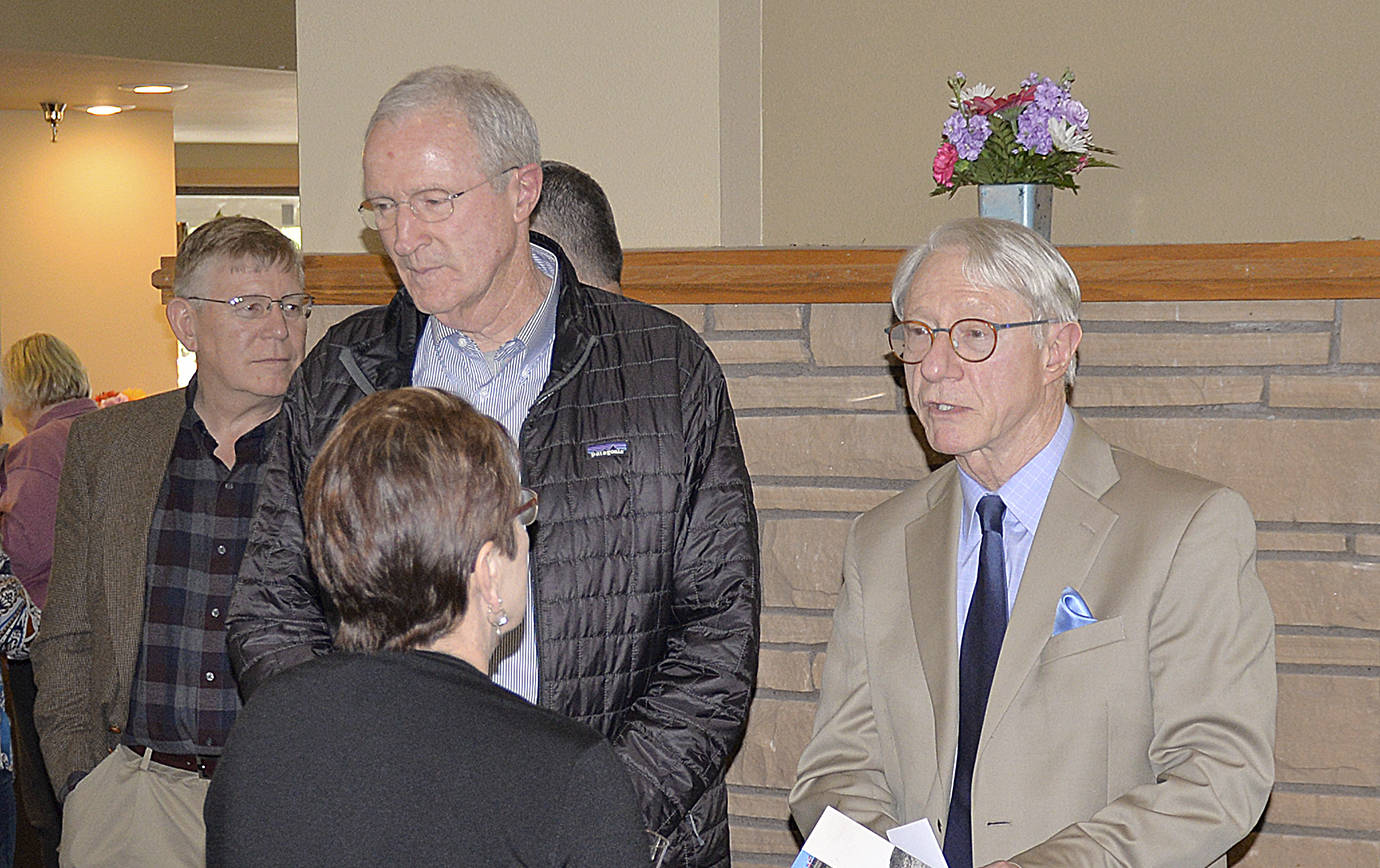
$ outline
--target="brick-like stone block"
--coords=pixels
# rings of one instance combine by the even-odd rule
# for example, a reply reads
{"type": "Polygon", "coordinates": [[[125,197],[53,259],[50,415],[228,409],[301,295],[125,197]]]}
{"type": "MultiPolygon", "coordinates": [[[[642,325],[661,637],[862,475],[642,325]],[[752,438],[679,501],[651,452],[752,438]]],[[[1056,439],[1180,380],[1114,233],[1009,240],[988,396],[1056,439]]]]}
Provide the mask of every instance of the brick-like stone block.
{"type": "Polygon", "coordinates": [[[866,304],[812,304],[810,315],[809,336],[812,355],[817,366],[872,366],[883,368],[893,364],[900,367],[891,355],[885,331],[894,320],[889,303],[866,304]]]}
{"type": "Polygon", "coordinates": [[[711,307],[713,327],[715,331],[744,331],[789,330],[802,328],[803,323],[802,306],[797,304],[718,304],[711,307]]]}
{"type": "Polygon", "coordinates": [[[1298,674],[1279,675],[1279,698],[1276,745],[1276,778],[1281,782],[1380,788],[1380,677],[1298,674]]]}
{"type": "Polygon", "coordinates": [[[706,329],[706,305],[700,304],[666,304],[659,307],[683,320],[697,332],[703,334],[706,329]]]}
{"type": "Polygon", "coordinates": [[[904,388],[884,372],[873,376],[766,376],[728,377],[727,382],[730,398],[735,409],[760,408],[801,408],[851,411],[864,410],[903,410],[907,407],[904,388]]]}
{"type": "Polygon", "coordinates": [[[798,852],[799,847],[789,825],[784,821],[767,823],[757,821],[750,824],[742,822],[730,822],[730,846],[735,855],[734,864],[739,864],[735,854],[767,854],[784,857],[778,864],[785,865],[790,863],[790,858],[798,852]]]}
{"type": "Polygon", "coordinates": [[[918,425],[910,414],[857,414],[839,413],[786,416],[739,417],[738,424],[748,468],[753,476],[859,477],[864,478],[912,480],[924,477],[929,471],[918,425]]]}
{"type": "Polygon", "coordinates": [[[790,815],[786,789],[767,792],[746,792],[737,786],[730,786],[728,795],[729,801],[729,813],[734,816],[770,819],[786,821],[790,815]]]}
{"type": "Polygon", "coordinates": [[[786,651],[767,648],[761,649],[757,677],[757,684],[760,689],[809,693],[818,690],[819,684],[814,678],[813,663],[814,654],[806,651],[786,651]]]}
{"type": "Polygon", "coordinates": [[[1268,593],[1277,623],[1291,625],[1374,629],[1380,622],[1380,564],[1344,561],[1271,561],[1258,561],[1259,575],[1268,593]]]}
{"type": "Polygon", "coordinates": [[[1249,849],[1239,846],[1231,851],[1233,868],[1317,868],[1322,865],[1331,868],[1373,868],[1380,863],[1380,841],[1288,834],[1276,834],[1268,831],[1248,839],[1249,849]]]}
{"type": "Polygon", "coordinates": [[[1341,301],[1340,361],[1344,363],[1380,363],[1380,299],[1354,299],[1341,301]]]}
{"type": "Polygon", "coordinates": [[[1270,824],[1364,831],[1380,830],[1380,795],[1360,796],[1310,792],[1306,793],[1276,791],[1272,794],[1265,816],[1265,821],[1270,824]]]}
{"type": "Polygon", "coordinates": [[[1340,533],[1318,532],[1260,531],[1257,536],[1258,549],[1262,551],[1312,551],[1343,552],[1346,547],[1346,536],[1340,533]]]}
{"type": "Polygon", "coordinates": [[[744,743],[728,773],[728,783],[739,785],[788,789],[794,782],[797,762],[812,732],[814,709],[813,703],[759,698],[752,704],[744,743]]]}
{"type": "Polygon", "coordinates": [[[761,639],[762,643],[817,645],[823,645],[828,642],[832,628],[832,610],[813,614],[764,611],[761,616],[761,639]]]}
{"type": "Polygon", "coordinates": [[[1333,322],[1335,314],[1335,302],[1327,300],[1307,301],[1263,301],[1092,302],[1081,305],[1079,319],[1085,321],[1168,322],[1202,323],[1239,322],[1244,323],[1305,321],[1316,322],[1333,322]]]}
{"type": "Polygon", "coordinates": [[[1079,364],[1089,366],[1227,366],[1319,365],[1328,363],[1332,336],[1329,332],[1249,332],[1233,334],[1199,334],[1176,332],[1136,333],[1122,332],[1085,332],[1079,350],[1079,364]]]}
{"type": "Polygon", "coordinates": [[[1380,419],[1229,419],[1195,418],[1133,419],[1091,417],[1087,419],[1106,439],[1163,464],[1219,481],[1241,492],[1248,499],[1258,520],[1274,522],[1380,523],[1380,419]]]}
{"type": "Polygon", "coordinates": [[[847,519],[770,519],[762,523],[761,547],[764,606],[795,608],[832,609],[841,584],[843,551],[851,521],[847,519]]]}
{"type": "Polygon", "coordinates": [[[1279,407],[1380,409],[1380,377],[1324,375],[1294,375],[1274,374],[1270,376],[1269,395],[1269,405],[1279,407]]]}
{"type": "Polygon", "coordinates": [[[1276,660],[1280,664],[1371,667],[1380,663],[1380,637],[1321,635],[1305,635],[1277,634],[1276,639],[1276,660]]]}
{"type": "Polygon", "coordinates": [[[1368,560],[1380,559],[1380,535],[1372,534],[1357,534],[1355,540],[1355,548],[1357,555],[1368,560]]]}
{"type": "Polygon", "coordinates": [[[866,489],[810,486],[806,485],[753,485],[756,509],[761,510],[785,510],[844,513],[853,516],[867,511],[898,493],[901,488],[866,489]]]}
{"type": "Polygon", "coordinates": [[[719,339],[706,342],[721,365],[779,363],[808,363],[808,356],[803,342],[797,339],[782,340],[770,339],[719,339]]]}
{"type": "Polygon", "coordinates": [[[1218,375],[1123,376],[1079,376],[1073,389],[1072,404],[1076,407],[1128,407],[1191,406],[1259,403],[1263,394],[1264,376],[1218,375]]]}

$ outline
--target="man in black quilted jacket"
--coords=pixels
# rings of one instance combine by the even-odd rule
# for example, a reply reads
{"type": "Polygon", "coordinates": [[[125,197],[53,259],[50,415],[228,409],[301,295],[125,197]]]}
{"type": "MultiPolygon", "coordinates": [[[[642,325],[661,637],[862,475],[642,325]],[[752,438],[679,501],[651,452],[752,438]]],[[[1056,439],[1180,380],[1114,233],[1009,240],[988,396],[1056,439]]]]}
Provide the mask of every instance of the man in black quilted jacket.
{"type": "Polygon", "coordinates": [[[454,392],[501,422],[520,444],[523,483],[540,494],[540,515],[532,530],[527,628],[496,655],[494,680],[538,705],[560,710],[606,735],[624,762],[642,805],[654,857],[664,865],[728,865],[725,771],[741,741],[756,673],[760,597],[758,537],[751,490],[721,369],[701,340],[681,321],[659,309],[580,284],[559,246],[527,227],[543,183],[535,124],[513,92],[489,73],[439,66],[409,75],[382,98],[365,135],[363,219],[379,236],[405,284],[388,306],[366,310],[333,327],[311,352],[289,390],[264,470],[260,500],[228,616],[229,646],[246,697],[270,674],[331,650],[331,614],[307,561],[299,499],[311,460],[345,409],[369,392],[409,385],[437,386],[454,392]]]}

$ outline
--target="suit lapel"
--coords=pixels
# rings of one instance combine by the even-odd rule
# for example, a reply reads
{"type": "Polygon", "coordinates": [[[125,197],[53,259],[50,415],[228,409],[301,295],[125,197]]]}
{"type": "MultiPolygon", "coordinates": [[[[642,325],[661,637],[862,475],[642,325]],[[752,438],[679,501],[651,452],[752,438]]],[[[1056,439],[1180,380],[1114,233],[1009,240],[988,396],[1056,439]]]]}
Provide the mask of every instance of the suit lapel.
{"type": "Polygon", "coordinates": [[[996,727],[1035,664],[1051,636],[1058,598],[1065,587],[1081,588],[1118,516],[1098,500],[1119,478],[1113,462],[1110,447],[1076,416],[1075,429],[1052,485],[1025,568],[1011,614],[990,693],[983,732],[984,740],[996,727]]]}
{"type": "Polygon", "coordinates": [[[951,464],[947,469],[950,479],[935,486],[930,492],[929,510],[906,527],[906,552],[912,619],[935,719],[937,760],[943,791],[947,793],[952,775],[957,742],[958,698],[958,661],[956,623],[956,554],[962,498],[956,470],[951,464]]]}
{"type": "Polygon", "coordinates": [[[123,433],[126,438],[122,450],[128,459],[112,469],[103,492],[118,498],[119,519],[110,523],[114,532],[107,537],[105,588],[114,658],[121,677],[132,677],[142,633],[145,613],[147,557],[151,523],[185,405],[184,391],[179,390],[174,398],[155,397],[144,400],[161,402],[139,425],[132,425],[123,433]]]}

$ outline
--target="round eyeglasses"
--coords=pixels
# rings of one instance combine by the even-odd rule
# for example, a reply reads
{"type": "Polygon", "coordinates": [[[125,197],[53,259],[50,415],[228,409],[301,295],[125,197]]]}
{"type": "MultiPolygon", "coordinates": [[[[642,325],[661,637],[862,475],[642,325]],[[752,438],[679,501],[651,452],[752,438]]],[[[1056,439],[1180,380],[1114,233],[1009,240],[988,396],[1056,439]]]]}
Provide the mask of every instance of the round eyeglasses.
{"type": "Polygon", "coordinates": [[[890,348],[903,364],[919,364],[929,350],[935,333],[947,333],[954,352],[960,359],[975,363],[987,360],[995,352],[999,331],[1012,328],[1048,324],[1053,320],[1045,319],[1006,323],[995,323],[979,318],[963,318],[946,328],[932,327],[922,322],[905,320],[890,326],[887,331],[890,348]]]}
{"type": "Polygon", "coordinates": [[[277,305],[286,320],[309,319],[314,301],[311,295],[306,293],[294,293],[275,299],[265,295],[254,294],[237,296],[227,300],[190,296],[184,296],[187,300],[200,301],[228,305],[232,313],[239,318],[249,320],[261,319],[267,316],[273,306],[277,305]]]}
{"type": "Polygon", "coordinates": [[[519,495],[519,506],[514,514],[514,518],[520,525],[527,527],[534,523],[538,516],[539,506],[539,499],[536,492],[527,488],[522,488],[519,495]]]}
{"type": "Polygon", "coordinates": [[[403,203],[388,197],[377,197],[365,199],[357,209],[366,227],[375,230],[392,229],[396,224],[401,204],[405,204],[416,218],[424,222],[433,223],[444,221],[453,214],[454,201],[520,166],[512,166],[486,178],[468,189],[453,193],[441,188],[426,189],[413,194],[403,203]]]}

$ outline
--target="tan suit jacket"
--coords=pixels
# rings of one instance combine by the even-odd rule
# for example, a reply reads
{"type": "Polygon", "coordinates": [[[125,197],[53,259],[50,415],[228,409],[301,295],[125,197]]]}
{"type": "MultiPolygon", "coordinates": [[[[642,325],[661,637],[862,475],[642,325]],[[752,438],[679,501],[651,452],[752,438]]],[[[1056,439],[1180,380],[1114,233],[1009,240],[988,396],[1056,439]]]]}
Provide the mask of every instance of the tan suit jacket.
{"type": "Polygon", "coordinates": [[[52,577],[40,632],[31,651],[38,688],[35,715],[45,762],[56,791],[63,793],[70,773],[92,770],[118,743],[126,720],[144,622],[148,538],[154,511],[186,402],[184,390],[176,390],[92,413],[75,421],[71,430],[59,489],[52,577]]]}
{"type": "MultiPolygon", "coordinates": [[[[1255,570],[1255,526],[1243,498],[1216,484],[1168,469],[1110,446],[1079,419],[1051,489],[1020,584],[992,685],[972,785],[974,865],[1011,858],[1024,868],[1047,866],[1201,866],[1226,863],[1222,855],[1256,823],[1272,786],[1276,692],[1272,612],[1255,570]],[[1077,589],[1098,621],[1052,636],[1057,601],[1066,585],[1077,589]]],[[[955,765],[958,716],[956,547],[963,503],[956,466],[951,463],[856,521],[846,549],[844,584],[835,615],[813,738],[802,755],[790,802],[802,831],[808,832],[828,804],[878,831],[927,817],[942,837],[955,765]]]]}

